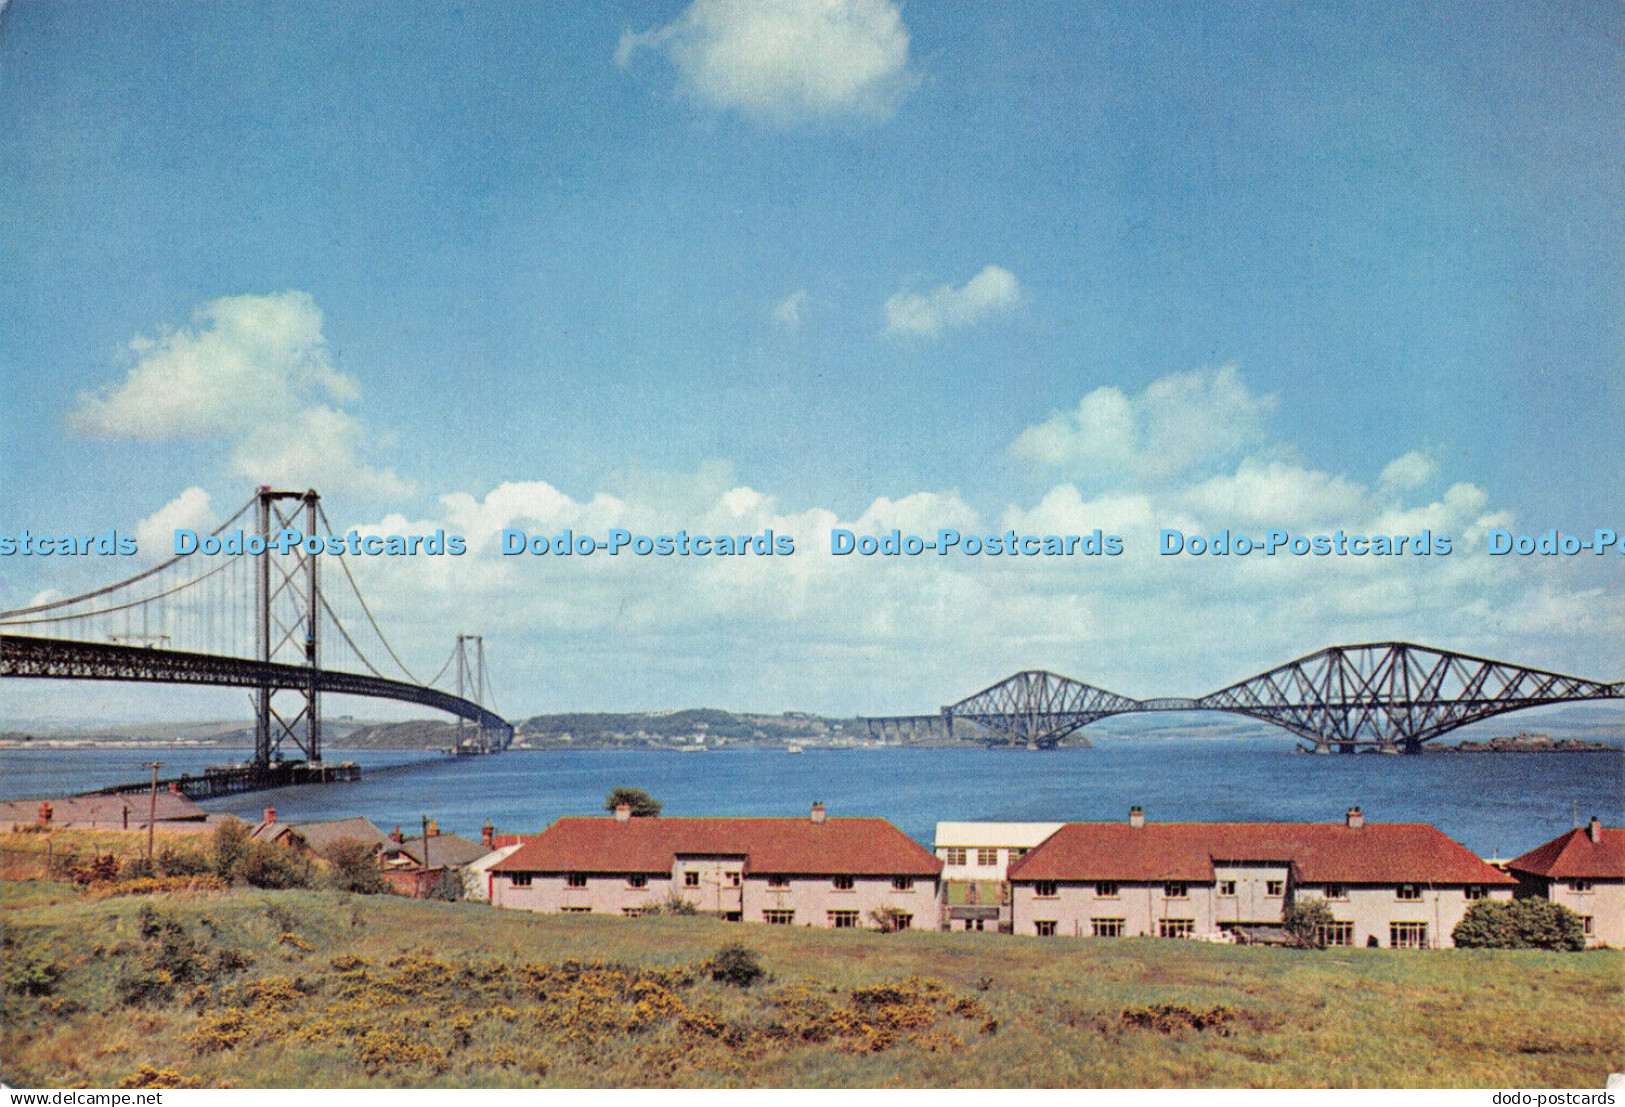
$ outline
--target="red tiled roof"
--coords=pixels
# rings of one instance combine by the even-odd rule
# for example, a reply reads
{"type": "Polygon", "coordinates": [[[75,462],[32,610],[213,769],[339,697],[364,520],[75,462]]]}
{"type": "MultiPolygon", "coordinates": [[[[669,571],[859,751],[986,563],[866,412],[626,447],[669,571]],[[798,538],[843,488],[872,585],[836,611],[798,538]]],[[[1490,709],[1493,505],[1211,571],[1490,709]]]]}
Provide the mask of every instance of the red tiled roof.
{"type": "Polygon", "coordinates": [[[1215,862],[1291,862],[1300,881],[1358,884],[1425,883],[1507,885],[1516,882],[1428,824],[1368,824],[1354,829],[1342,824],[1163,823],[1134,827],[1126,823],[1096,824],[1074,823],[1066,825],[1008,870],[1010,880],[1213,881],[1215,862]]]}
{"type": "Polygon", "coordinates": [[[572,817],[558,820],[539,835],[529,837],[517,852],[492,867],[495,872],[584,872],[651,873],[670,872],[677,855],[742,856],[750,873],[937,876],[943,863],[887,821],[879,818],[830,818],[819,824],[807,818],[633,818],[625,821],[602,817],[572,817]]]}
{"type": "Polygon", "coordinates": [[[1554,879],[1625,879],[1625,828],[1600,827],[1599,842],[1592,843],[1586,828],[1574,829],[1506,863],[1508,869],[1554,879]]]}

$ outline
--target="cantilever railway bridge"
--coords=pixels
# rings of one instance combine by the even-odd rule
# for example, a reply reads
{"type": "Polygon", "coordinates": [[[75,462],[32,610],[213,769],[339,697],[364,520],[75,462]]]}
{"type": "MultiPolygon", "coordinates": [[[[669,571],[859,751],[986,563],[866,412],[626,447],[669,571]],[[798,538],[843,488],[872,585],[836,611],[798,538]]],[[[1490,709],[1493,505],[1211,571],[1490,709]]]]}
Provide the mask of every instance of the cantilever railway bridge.
{"type": "Polygon", "coordinates": [[[263,773],[288,760],[321,765],[323,692],[407,701],[449,713],[458,719],[457,750],[494,753],[511,743],[514,728],[492,708],[482,638],[460,634],[441,672],[424,682],[407,669],[380,630],[342,554],[310,553],[301,545],[275,547],[271,540],[287,529],[309,536],[333,534],[316,492],[276,491],[264,486],[210,537],[240,533],[258,538],[260,552],[178,556],[126,580],[80,595],[0,613],[0,676],[153,682],[244,687],[253,690],[256,710],[255,768],[263,773]],[[385,676],[362,649],[362,641],[381,659],[386,656],[402,676],[385,676]],[[344,585],[326,588],[322,562],[337,563],[344,585]],[[451,672],[452,690],[434,686],[451,672]]]}
{"type": "Polygon", "coordinates": [[[1047,671],[1022,671],[940,710],[939,715],[866,717],[867,732],[876,737],[952,734],[955,719],[977,723],[995,743],[1049,749],[1092,722],[1115,715],[1156,711],[1219,710],[1277,724],[1309,744],[1315,752],[1355,752],[1362,747],[1409,753],[1419,752],[1425,742],[1464,725],[1507,712],[1558,702],[1625,698],[1625,684],[1601,682],[1403,642],[1329,647],[1201,697],[1135,700],[1047,671]]]}

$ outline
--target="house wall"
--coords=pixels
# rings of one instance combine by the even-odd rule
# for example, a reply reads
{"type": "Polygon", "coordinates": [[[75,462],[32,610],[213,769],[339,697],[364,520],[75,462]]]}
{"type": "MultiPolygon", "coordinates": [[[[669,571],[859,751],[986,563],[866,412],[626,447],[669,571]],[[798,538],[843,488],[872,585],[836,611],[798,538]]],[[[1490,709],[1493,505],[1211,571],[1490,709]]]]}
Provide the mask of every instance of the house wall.
{"type": "Polygon", "coordinates": [[[1212,937],[1217,929],[1214,914],[1214,885],[1188,882],[1185,897],[1168,897],[1164,883],[1118,883],[1116,896],[1097,895],[1097,882],[1056,882],[1056,896],[1038,896],[1036,882],[1016,882],[1012,884],[1012,929],[1015,934],[1036,935],[1038,921],[1054,920],[1056,936],[1091,936],[1094,919],[1122,919],[1124,937],[1158,936],[1163,919],[1190,919],[1195,937],[1212,937]]]}
{"type": "Polygon", "coordinates": [[[950,848],[939,846],[935,851],[937,857],[945,862],[941,876],[942,880],[967,881],[1003,881],[1011,864],[1034,847],[1005,846],[991,847],[953,847],[966,849],[966,864],[948,864],[950,848]],[[978,862],[979,849],[995,849],[996,862],[984,866],[978,862]]]}
{"type": "Polygon", "coordinates": [[[1588,946],[1625,947],[1625,880],[1589,880],[1590,891],[1578,891],[1571,887],[1572,882],[1565,880],[1545,881],[1541,892],[1545,897],[1581,915],[1592,919],[1592,932],[1588,937],[1588,946]]]}
{"type": "MultiPolygon", "coordinates": [[[[1218,896],[1218,880],[1211,884],[1188,883],[1185,899],[1167,897],[1164,884],[1119,883],[1117,898],[1097,896],[1095,882],[1058,882],[1055,897],[1038,897],[1035,882],[1016,882],[1012,888],[1013,932],[1035,936],[1039,920],[1054,920],[1056,936],[1091,936],[1095,918],[1123,918],[1123,937],[1158,936],[1163,919],[1192,919],[1195,938],[1216,938],[1223,932],[1221,924],[1238,922],[1279,923],[1284,898],[1267,896],[1267,880],[1284,878],[1285,868],[1269,866],[1229,867],[1219,867],[1220,878],[1237,880],[1237,896],[1218,896]]],[[[1422,887],[1420,900],[1399,900],[1395,885],[1344,886],[1344,898],[1326,901],[1333,920],[1353,923],[1353,944],[1364,947],[1373,935],[1384,949],[1390,945],[1393,922],[1426,924],[1428,948],[1450,948],[1450,934],[1470,905],[1464,886],[1422,887]]],[[[1325,885],[1307,885],[1293,889],[1294,898],[1324,897],[1325,885]]],[[[1510,888],[1494,887],[1487,890],[1488,899],[1510,900],[1510,888]]]]}
{"type": "Polygon", "coordinates": [[[746,921],[763,922],[766,910],[791,910],[795,912],[792,925],[827,928],[832,925],[828,913],[839,910],[859,912],[859,927],[872,929],[875,924],[869,913],[893,906],[912,915],[911,928],[935,930],[940,924],[940,908],[935,877],[912,877],[912,888],[906,891],[895,889],[892,877],[854,877],[852,890],[835,889],[833,876],[792,876],[784,888],[769,887],[770,874],[750,874],[744,882],[744,917],[746,921]]]}
{"type": "Polygon", "coordinates": [[[587,874],[586,886],[581,888],[568,887],[566,874],[533,874],[530,887],[514,886],[512,873],[492,873],[492,902],[494,906],[534,911],[540,913],[560,913],[569,908],[588,908],[592,914],[621,916],[629,909],[639,909],[665,899],[673,888],[671,874],[646,874],[647,886],[640,888],[632,887],[628,874],[587,874]]]}
{"type": "Polygon", "coordinates": [[[662,901],[674,892],[703,911],[715,911],[720,891],[724,911],[740,911],[745,921],[764,922],[764,910],[794,910],[794,926],[831,927],[829,911],[856,910],[861,928],[875,927],[869,912],[893,906],[913,915],[913,929],[936,929],[940,919],[936,880],[932,877],[914,877],[911,891],[895,890],[891,877],[856,877],[851,891],[835,890],[832,876],[792,877],[786,889],[769,888],[767,875],[744,876],[738,889],[730,886],[728,874],[740,859],[704,859],[680,857],[669,874],[648,874],[646,888],[632,888],[626,874],[587,874],[585,888],[569,888],[565,874],[533,874],[530,887],[514,886],[512,873],[492,873],[492,902],[494,906],[556,914],[571,908],[588,908],[592,914],[615,916],[662,901]],[[683,873],[697,871],[701,882],[698,888],[686,884],[683,873]]]}

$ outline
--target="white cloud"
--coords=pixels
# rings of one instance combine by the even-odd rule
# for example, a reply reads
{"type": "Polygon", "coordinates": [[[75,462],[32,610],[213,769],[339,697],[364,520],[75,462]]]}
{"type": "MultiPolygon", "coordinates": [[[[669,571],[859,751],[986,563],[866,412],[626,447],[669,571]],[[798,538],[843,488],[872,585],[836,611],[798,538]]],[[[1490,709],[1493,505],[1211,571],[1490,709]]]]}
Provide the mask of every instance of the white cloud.
{"type": "Polygon", "coordinates": [[[993,314],[1011,309],[1021,300],[1020,285],[1012,272],[999,266],[989,264],[959,289],[945,283],[925,293],[899,291],[888,298],[884,306],[888,331],[936,338],[947,328],[960,328],[972,325],[993,314]]]}
{"type": "Polygon", "coordinates": [[[357,382],[333,366],[323,332],[323,315],[308,292],[290,291],[275,294],[223,297],[210,301],[195,311],[191,326],[133,339],[128,347],[137,360],[120,384],[101,393],[81,392],[68,420],[71,429],[91,436],[153,440],[189,439],[216,441],[228,447],[230,474],[287,488],[320,486],[324,491],[390,499],[411,493],[412,485],[388,469],[372,468],[361,459],[370,437],[358,419],[335,406],[359,398],[357,382]]]}
{"type": "Polygon", "coordinates": [[[619,67],[628,68],[641,48],[666,55],[678,71],[680,91],[709,106],[780,124],[845,116],[886,117],[918,82],[908,68],[909,35],[898,5],[887,0],[695,0],[673,23],[640,33],[623,32],[614,57],[619,67]]]}
{"type": "Polygon", "coordinates": [[[1432,480],[1438,473],[1438,465],[1427,453],[1420,451],[1410,451],[1388,463],[1381,473],[1380,482],[1386,488],[1403,491],[1417,488],[1432,480]]]}
{"type": "Polygon", "coordinates": [[[1049,419],[1023,430],[1010,446],[1013,454],[1070,475],[1155,482],[1233,457],[1265,442],[1265,419],[1276,405],[1276,397],[1250,392],[1234,364],[1170,375],[1154,380],[1138,397],[1131,398],[1114,386],[1103,386],[1085,395],[1074,411],[1052,413],[1049,419]]]}
{"type": "Polygon", "coordinates": [[[140,553],[146,558],[156,561],[165,560],[174,553],[173,532],[177,529],[190,529],[202,535],[211,531],[218,522],[212,508],[210,495],[200,487],[193,486],[186,489],[177,497],[137,524],[136,536],[140,553]]]}
{"type": "Polygon", "coordinates": [[[808,302],[809,296],[807,290],[798,290],[790,294],[776,304],[772,311],[772,317],[775,323],[787,330],[798,330],[802,324],[802,314],[808,302]]]}

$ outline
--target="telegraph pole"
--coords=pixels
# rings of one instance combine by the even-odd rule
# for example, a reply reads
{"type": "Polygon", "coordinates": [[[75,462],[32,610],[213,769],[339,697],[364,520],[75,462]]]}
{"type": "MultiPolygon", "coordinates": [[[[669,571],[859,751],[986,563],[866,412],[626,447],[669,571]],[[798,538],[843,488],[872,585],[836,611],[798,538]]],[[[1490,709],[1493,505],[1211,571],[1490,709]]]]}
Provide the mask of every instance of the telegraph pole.
{"type": "Polygon", "coordinates": [[[154,831],[156,808],[156,800],[158,781],[158,772],[164,763],[155,761],[148,765],[152,770],[152,782],[149,800],[149,819],[147,841],[146,856],[148,876],[152,874],[152,868],[154,841],[154,831]]]}

